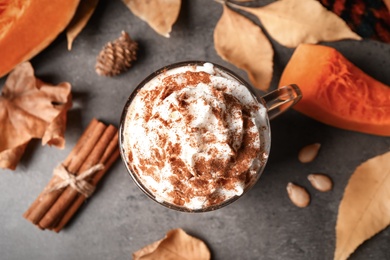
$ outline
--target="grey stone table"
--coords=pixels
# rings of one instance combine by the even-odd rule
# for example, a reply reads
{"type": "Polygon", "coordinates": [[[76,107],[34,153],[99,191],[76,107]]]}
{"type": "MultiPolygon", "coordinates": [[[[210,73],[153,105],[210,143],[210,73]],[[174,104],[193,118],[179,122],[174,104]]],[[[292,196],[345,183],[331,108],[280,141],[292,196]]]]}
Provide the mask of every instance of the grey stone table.
{"type": "MultiPolygon", "coordinates": [[[[290,111],[271,122],[273,140],[270,159],[262,177],[252,190],[239,200],[225,208],[210,213],[194,214],[176,212],[163,207],[152,201],[138,189],[128,175],[124,166],[120,160],[114,165],[92,198],[88,200],[64,231],[58,234],[48,231],[41,231],[22,218],[23,213],[41,191],[51,177],[52,169],[65,158],[90,120],[95,117],[107,123],[118,125],[123,106],[131,92],[142,79],[155,70],[173,62],[196,59],[212,61],[226,66],[246,78],[245,73],[217,57],[213,44],[213,30],[222,12],[221,6],[214,1],[202,0],[184,0],[180,16],[169,39],[159,36],[143,22],[131,14],[121,1],[101,1],[89,24],[77,39],[71,52],[66,51],[66,40],[63,34],[45,50],[32,60],[37,76],[46,81],[54,83],[69,81],[73,87],[74,106],[70,111],[66,134],[67,148],[63,150],[41,146],[38,140],[31,142],[16,171],[0,170],[0,260],[40,259],[130,259],[133,252],[147,244],[163,237],[168,230],[180,227],[192,235],[202,239],[207,243],[214,259],[332,259],[335,245],[335,228],[338,206],[349,177],[359,164],[376,155],[389,151],[390,139],[337,129],[312,120],[294,111],[290,111]],[[127,30],[140,45],[139,59],[131,70],[120,76],[113,78],[100,77],[94,72],[95,58],[104,44],[120,35],[121,30],[127,30]],[[308,208],[300,209],[292,205],[287,197],[285,187],[290,180],[307,187],[312,197],[312,203],[308,208]],[[314,172],[323,172],[331,176],[335,184],[334,189],[327,193],[316,192],[308,183],[305,176],[314,172]],[[298,162],[297,153],[302,146],[314,142],[322,143],[321,152],[315,162],[305,165],[298,162]]],[[[370,40],[360,42],[344,41],[331,44],[366,72],[390,86],[390,45],[370,40]]],[[[390,259],[390,229],[386,229],[365,243],[352,255],[351,259],[390,259]]],[[[276,87],[279,77],[293,50],[272,42],[276,52],[272,88],[276,87]]]]}

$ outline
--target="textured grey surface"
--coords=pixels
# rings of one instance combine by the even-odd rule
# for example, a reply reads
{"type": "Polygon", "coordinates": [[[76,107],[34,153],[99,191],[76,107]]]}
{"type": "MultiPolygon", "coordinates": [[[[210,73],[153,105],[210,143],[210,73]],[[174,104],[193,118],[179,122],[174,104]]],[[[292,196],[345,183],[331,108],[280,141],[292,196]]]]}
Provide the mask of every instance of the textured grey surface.
{"type": "MultiPolygon", "coordinates": [[[[351,174],[359,164],[376,155],[390,150],[390,138],[380,137],[346,131],[327,126],[291,111],[272,121],[272,148],[269,162],[261,179],[249,193],[231,205],[214,212],[199,214],[180,213],[165,208],[147,198],[134,184],[120,161],[115,164],[94,195],[81,209],[67,228],[58,234],[47,231],[42,232],[25,220],[22,215],[50,179],[52,169],[67,156],[85,127],[93,117],[118,126],[123,105],[135,86],[145,77],[155,70],[173,62],[195,59],[207,60],[224,65],[246,78],[245,73],[218,58],[213,46],[213,29],[223,9],[218,3],[208,0],[184,0],[180,16],[169,39],[158,36],[145,23],[133,16],[120,0],[101,2],[87,27],[76,40],[72,52],[66,51],[66,40],[63,34],[44,51],[32,60],[37,76],[46,81],[54,83],[69,81],[73,86],[74,106],[70,112],[66,135],[67,146],[64,150],[41,146],[39,141],[32,141],[16,171],[0,170],[0,259],[12,260],[27,259],[131,259],[131,253],[145,245],[163,237],[168,230],[180,227],[189,233],[204,240],[211,250],[213,259],[332,259],[335,241],[335,225],[339,203],[345,186],[351,174]],[[140,44],[141,49],[139,59],[131,70],[119,77],[107,78],[97,76],[94,70],[95,58],[103,45],[119,36],[121,31],[126,29],[140,44]],[[290,180],[307,187],[313,198],[309,208],[299,209],[292,205],[286,195],[285,187],[290,180]],[[335,185],[333,191],[326,193],[315,192],[305,177],[312,172],[324,172],[333,178],[335,185]],[[315,161],[305,166],[297,161],[297,153],[302,146],[315,142],[322,143],[321,152],[315,161]]],[[[390,86],[390,45],[368,40],[360,42],[344,41],[330,44],[369,74],[390,86]]],[[[386,229],[365,243],[352,255],[351,259],[390,259],[390,229],[386,229]]],[[[275,71],[272,88],[275,88],[282,70],[293,51],[273,42],[276,52],[274,63],[275,71]]]]}

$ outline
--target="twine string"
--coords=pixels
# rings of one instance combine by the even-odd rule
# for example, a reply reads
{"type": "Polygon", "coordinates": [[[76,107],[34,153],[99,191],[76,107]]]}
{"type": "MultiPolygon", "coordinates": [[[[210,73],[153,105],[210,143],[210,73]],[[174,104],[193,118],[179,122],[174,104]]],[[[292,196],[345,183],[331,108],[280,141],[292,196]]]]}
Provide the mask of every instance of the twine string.
{"type": "Polygon", "coordinates": [[[95,189],[95,186],[86,181],[87,178],[95,173],[105,168],[103,164],[97,164],[91,167],[85,171],[76,176],[76,175],[69,172],[63,164],[59,164],[53,171],[53,175],[60,177],[62,180],[54,185],[52,188],[47,191],[49,193],[69,186],[83,195],[87,198],[92,195],[95,189]]]}

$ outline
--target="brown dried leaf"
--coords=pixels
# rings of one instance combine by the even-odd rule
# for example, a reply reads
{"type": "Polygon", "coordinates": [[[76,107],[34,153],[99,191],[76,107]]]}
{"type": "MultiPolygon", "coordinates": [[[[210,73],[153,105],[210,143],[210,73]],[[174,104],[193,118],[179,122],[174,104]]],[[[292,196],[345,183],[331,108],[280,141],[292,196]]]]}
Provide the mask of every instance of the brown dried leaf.
{"type": "Polygon", "coordinates": [[[133,260],[150,260],[155,259],[174,260],[178,259],[197,260],[206,260],[210,259],[210,253],[205,243],[202,241],[187,234],[181,229],[176,229],[168,232],[165,238],[145,247],[138,251],[133,254],[133,260]]]}
{"type": "Polygon", "coordinates": [[[71,105],[71,85],[68,83],[62,83],[57,86],[48,85],[35,78],[33,69],[30,63],[26,62],[19,65],[10,73],[4,86],[0,98],[0,123],[2,127],[2,133],[0,136],[0,168],[14,169],[19,161],[29,141],[33,138],[43,138],[42,144],[52,144],[61,148],[64,146],[64,135],[66,120],[66,113],[71,105]]]}
{"type": "Polygon", "coordinates": [[[250,13],[258,17],[270,35],[281,44],[287,47],[296,47],[301,43],[317,43],[323,41],[336,41],[344,39],[350,39],[361,40],[361,37],[352,31],[342,19],[321,5],[321,3],[315,0],[281,0],[262,7],[251,8],[249,7],[236,7],[250,13]]]}
{"type": "MultiPolygon", "coordinates": [[[[67,116],[67,111],[71,108],[72,104],[71,99],[71,95],[69,91],[68,100],[70,100],[65,103],[60,105],[56,105],[56,108],[61,110],[57,117],[54,118],[47,128],[42,138],[42,145],[46,145],[47,144],[51,146],[55,146],[62,149],[65,147],[65,140],[64,136],[66,128],[67,116]]],[[[58,90],[63,92],[67,90],[65,88],[58,90]]],[[[63,93],[63,96],[65,96],[65,93],[63,93]]],[[[65,83],[60,83],[63,84],[65,83]]]]}
{"type": "Polygon", "coordinates": [[[214,30],[214,42],[217,53],[225,60],[246,71],[250,80],[255,87],[264,91],[268,89],[272,78],[273,68],[273,51],[272,46],[267,38],[263,33],[261,28],[243,16],[233,11],[224,5],[222,15],[214,30]]]}
{"type": "Polygon", "coordinates": [[[168,38],[170,37],[169,33],[171,32],[173,25],[177,19],[180,11],[181,4],[181,0],[151,0],[147,1],[143,0],[122,0],[132,12],[132,13],[138,17],[142,20],[148,23],[151,28],[161,35],[168,38]]]}
{"type": "Polygon", "coordinates": [[[98,3],[98,0],[82,0],[79,5],[75,14],[71,21],[66,30],[67,39],[68,43],[68,50],[71,50],[73,41],[79,34],[86,25],[95,10],[98,3]]]}
{"type": "Polygon", "coordinates": [[[350,179],[345,189],[343,198],[340,204],[339,209],[336,227],[336,246],[334,259],[338,260],[347,259],[355,250],[359,245],[390,225],[390,151],[384,154],[370,159],[357,167],[350,179]]]}
{"type": "Polygon", "coordinates": [[[10,149],[0,152],[0,168],[15,170],[17,164],[20,160],[29,142],[25,142],[27,143],[22,144],[11,149],[10,149]]]}

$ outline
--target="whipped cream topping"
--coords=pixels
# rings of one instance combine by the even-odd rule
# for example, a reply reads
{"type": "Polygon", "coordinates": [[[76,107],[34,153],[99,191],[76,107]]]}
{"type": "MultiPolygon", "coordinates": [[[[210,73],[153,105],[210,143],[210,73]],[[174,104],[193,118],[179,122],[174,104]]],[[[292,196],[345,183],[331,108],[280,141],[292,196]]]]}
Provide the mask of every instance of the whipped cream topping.
{"type": "Polygon", "coordinates": [[[123,148],[127,156],[129,166],[149,191],[154,194],[157,201],[164,201],[191,209],[199,209],[219,204],[234,196],[241,195],[247,185],[254,180],[266,153],[261,152],[262,140],[261,128],[266,127],[266,110],[255,98],[248,89],[239,82],[210,63],[206,63],[202,66],[185,66],[165,71],[148,82],[139,91],[131,103],[125,119],[123,148]]]}

